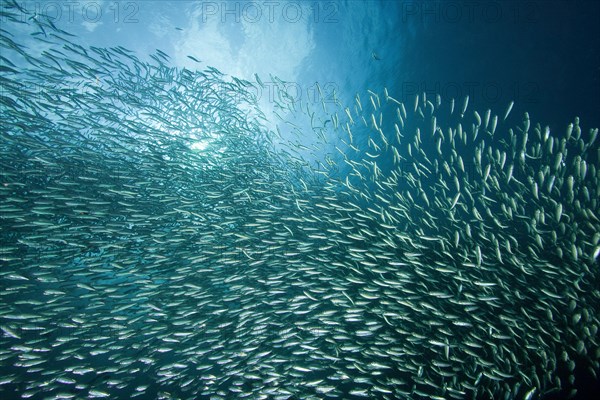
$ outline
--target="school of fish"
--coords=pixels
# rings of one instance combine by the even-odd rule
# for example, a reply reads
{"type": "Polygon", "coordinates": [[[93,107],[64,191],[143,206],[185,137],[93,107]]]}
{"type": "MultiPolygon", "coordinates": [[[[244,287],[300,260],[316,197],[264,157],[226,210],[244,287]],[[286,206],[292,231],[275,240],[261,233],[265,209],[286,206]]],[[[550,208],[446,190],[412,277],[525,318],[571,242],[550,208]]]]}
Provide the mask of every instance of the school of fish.
{"type": "Polygon", "coordinates": [[[467,97],[457,100],[422,94],[409,104],[373,88],[349,105],[297,103],[286,91],[286,82],[272,78],[281,96],[275,105],[278,129],[266,129],[268,118],[257,106],[256,91],[266,84],[229,77],[209,66],[194,70],[171,67],[168,55],[158,50],[147,63],[125,48],[83,47],[73,36],[10,0],[0,8],[0,113],[0,397],[43,399],[123,398],[194,399],[368,399],[532,399],[555,393],[576,396],[576,368],[597,376],[600,362],[599,327],[600,181],[598,129],[585,129],[577,118],[559,133],[511,112],[513,102],[499,114],[473,111],[467,97]],[[22,45],[17,34],[25,32],[36,47],[22,45]]]}

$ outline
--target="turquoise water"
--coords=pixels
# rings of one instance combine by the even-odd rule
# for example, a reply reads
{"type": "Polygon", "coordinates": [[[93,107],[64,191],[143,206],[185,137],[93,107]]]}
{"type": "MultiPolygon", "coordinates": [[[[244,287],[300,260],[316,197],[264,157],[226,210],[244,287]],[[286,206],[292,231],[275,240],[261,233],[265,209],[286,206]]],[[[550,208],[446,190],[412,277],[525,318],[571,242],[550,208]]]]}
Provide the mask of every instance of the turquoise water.
{"type": "Polygon", "coordinates": [[[0,397],[5,398],[219,398],[336,399],[373,398],[584,398],[598,388],[598,272],[600,251],[598,113],[600,99],[599,6],[592,2],[226,2],[2,2],[0,41],[2,135],[0,143],[0,397]]]}

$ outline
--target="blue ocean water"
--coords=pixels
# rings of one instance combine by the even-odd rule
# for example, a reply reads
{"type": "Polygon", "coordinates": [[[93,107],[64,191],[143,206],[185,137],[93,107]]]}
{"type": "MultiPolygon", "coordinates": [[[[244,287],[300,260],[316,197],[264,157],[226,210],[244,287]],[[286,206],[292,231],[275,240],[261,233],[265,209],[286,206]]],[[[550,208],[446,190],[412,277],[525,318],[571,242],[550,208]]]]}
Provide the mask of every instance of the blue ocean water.
{"type": "MultiPolygon", "coordinates": [[[[201,160],[207,162],[202,168],[223,173],[206,174],[199,178],[188,169],[177,169],[176,154],[187,154],[179,141],[145,144],[131,154],[121,157],[123,150],[113,152],[107,141],[99,140],[104,147],[93,147],[94,140],[85,141],[96,132],[115,134],[110,129],[117,125],[119,135],[134,126],[138,129],[147,128],[144,118],[160,109],[161,102],[153,98],[156,92],[142,90],[149,81],[156,85],[157,78],[138,74],[139,82],[128,82],[125,77],[112,87],[108,83],[119,74],[81,76],[105,90],[114,91],[115,97],[135,110],[136,105],[144,112],[131,119],[123,118],[112,108],[114,115],[100,115],[102,100],[113,101],[113,97],[98,100],[98,105],[76,104],[85,110],[83,123],[103,121],[104,125],[44,131],[53,123],[60,120],[70,101],[95,99],[78,93],[79,87],[69,87],[68,96],[59,97],[56,91],[44,99],[56,113],[45,119],[45,109],[32,100],[37,98],[26,87],[13,99],[15,84],[22,78],[43,76],[53,65],[38,66],[42,73],[38,76],[23,59],[17,57],[7,44],[1,50],[15,66],[3,61],[3,85],[2,110],[12,123],[3,125],[2,166],[4,183],[16,185],[2,192],[6,206],[2,229],[6,257],[3,261],[2,296],[6,299],[2,314],[2,370],[3,382],[0,388],[2,398],[20,398],[28,396],[39,398],[55,397],[90,398],[96,397],[131,398],[134,394],[142,398],[232,398],[261,389],[264,381],[285,385],[291,382],[295,391],[280,398],[326,397],[302,386],[308,381],[326,380],[339,373],[339,363],[350,367],[343,372],[351,371],[364,380],[359,385],[347,379],[339,384],[337,398],[350,398],[352,390],[359,389],[354,398],[368,396],[372,398],[402,398],[400,392],[373,391],[373,380],[387,380],[391,387],[416,387],[411,378],[422,378],[422,364],[415,374],[401,372],[405,365],[397,364],[387,372],[380,373],[378,365],[380,354],[362,354],[363,360],[351,349],[347,360],[337,363],[312,360],[310,354],[321,351],[332,357],[345,350],[333,340],[338,332],[326,326],[311,326],[310,335],[296,337],[286,331],[316,321],[303,318],[313,310],[328,312],[330,303],[319,301],[297,315],[291,315],[286,305],[299,297],[311,299],[318,294],[304,291],[309,283],[329,296],[330,286],[318,286],[330,280],[341,282],[352,273],[315,260],[346,261],[343,252],[339,253],[327,246],[315,245],[328,228],[341,228],[312,222],[310,234],[299,231],[303,224],[292,219],[290,231],[310,243],[310,261],[294,258],[308,247],[278,249],[264,253],[240,254],[245,238],[255,234],[267,243],[275,245],[281,238],[281,232],[265,234],[264,226],[276,225],[291,212],[287,207],[285,213],[275,197],[292,198],[297,193],[284,191],[272,181],[259,179],[261,173],[270,171],[258,160],[249,159],[256,167],[244,165],[245,176],[239,170],[219,170],[220,163],[231,154],[209,145],[210,154],[201,160]],[[220,214],[222,205],[244,196],[248,188],[274,192],[257,207],[277,214],[267,222],[257,222],[258,230],[242,229],[242,223],[250,223],[256,215],[246,215],[250,205],[220,214]],[[45,191],[47,182],[59,182],[65,177],[74,181],[73,196],[93,196],[100,203],[94,204],[53,193],[45,191]],[[35,156],[41,156],[41,163],[68,160],[68,154],[78,155],[69,172],[47,173],[38,166],[35,156]],[[44,228],[39,231],[34,227],[49,223],[45,216],[50,214],[54,227],[58,227],[55,240],[70,239],[67,247],[52,247],[44,241],[50,236],[44,228]],[[256,360],[264,356],[275,365],[286,365],[269,376],[274,367],[270,364],[262,376],[252,369],[256,360]],[[40,367],[26,364],[38,361],[29,351],[36,346],[52,356],[40,367]],[[97,210],[114,212],[115,218],[106,217],[99,223],[89,223],[83,218],[97,210]],[[243,371],[247,376],[239,380],[228,377],[230,360],[224,358],[223,354],[237,357],[235,372],[243,371]],[[326,277],[299,274],[296,269],[305,265],[322,267],[326,277]],[[203,345],[187,341],[174,351],[170,346],[182,336],[168,336],[175,333],[187,335],[203,345]],[[51,320],[45,319],[36,326],[34,314],[40,309],[51,311],[51,320]],[[239,313],[248,304],[255,320],[240,322],[239,313]],[[52,159],[36,147],[37,133],[41,136],[41,147],[57,150],[52,159]],[[195,233],[194,242],[180,238],[179,227],[195,233]],[[113,179],[117,186],[103,180],[105,187],[91,183],[94,176],[113,179]],[[278,343],[289,340],[294,351],[270,345],[271,341],[278,343]],[[240,334],[267,338],[259,348],[248,336],[236,337],[240,334]],[[52,275],[50,281],[36,280],[38,272],[43,275],[47,270],[52,275]],[[23,103],[39,113],[20,114],[23,103]],[[200,251],[207,260],[190,263],[190,256],[197,257],[200,251]],[[148,164],[135,164],[144,158],[145,150],[151,154],[148,164]],[[178,210],[174,211],[159,200],[177,203],[178,210]],[[100,150],[92,156],[84,151],[87,145],[100,150]],[[252,186],[252,176],[262,185],[269,181],[273,186],[252,186]],[[112,161],[109,172],[103,170],[102,160],[112,161]],[[244,263],[231,262],[230,254],[237,254],[244,263]],[[244,275],[247,260],[257,264],[244,275]],[[313,365],[325,366],[322,370],[306,372],[313,365]],[[82,132],[82,139],[72,139],[67,135],[82,132]],[[243,222],[235,220],[236,213],[244,214],[243,222]],[[374,369],[366,373],[359,369],[374,365],[374,369]],[[223,216],[226,222],[217,225],[214,221],[223,216]],[[134,201],[131,192],[144,194],[134,201]],[[218,232],[218,240],[211,241],[213,231],[218,232]],[[180,367],[182,357],[191,362],[180,367]],[[70,200],[74,204],[67,207],[61,202],[70,200]],[[64,221],[77,221],[67,228],[64,221]],[[165,170],[165,165],[173,166],[173,171],[165,170]],[[392,379],[409,380],[400,384],[392,379]],[[115,166],[115,160],[123,161],[122,165],[115,166]],[[207,183],[204,176],[216,179],[207,183]],[[37,337],[37,327],[44,332],[37,337]],[[180,319],[184,319],[187,325],[180,325],[180,319]],[[264,317],[271,325],[263,325],[264,317]],[[16,78],[13,69],[21,74],[16,78]],[[154,218],[165,218],[164,223],[154,218]],[[276,361],[269,359],[271,352],[276,361]],[[203,313],[193,313],[197,308],[203,313]],[[300,360],[306,364],[295,365],[300,360]]],[[[373,111],[373,119],[381,118],[386,128],[386,138],[377,138],[377,143],[395,140],[394,131],[387,122],[397,120],[397,107],[378,107],[369,92],[374,92],[382,101],[389,95],[405,104],[410,114],[416,114],[415,97],[419,99],[418,106],[427,110],[427,101],[435,105],[438,94],[443,105],[437,115],[437,125],[447,134],[447,127],[455,127],[462,118],[458,115],[465,98],[469,98],[469,127],[473,123],[472,110],[478,110],[482,118],[489,108],[501,118],[510,103],[514,101],[512,112],[503,126],[523,126],[525,112],[529,113],[532,123],[547,126],[556,137],[563,137],[568,125],[578,116],[582,122],[582,136],[588,141],[590,128],[600,126],[600,3],[593,1],[489,1],[355,1],[251,2],[173,1],[66,2],[57,1],[23,2],[18,4],[28,12],[20,12],[21,25],[9,22],[3,13],[2,27],[11,26],[2,36],[27,47],[27,53],[35,59],[44,55],[45,44],[38,39],[54,42],[47,24],[42,32],[31,33],[30,27],[47,16],[57,28],[75,34],[68,39],[86,49],[128,49],[141,60],[156,65],[157,48],[171,57],[167,65],[180,71],[185,68],[194,73],[213,66],[225,74],[255,83],[258,106],[267,116],[262,133],[275,131],[276,124],[282,131],[282,142],[289,140],[308,148],[297,152],[309,161],[312,168],[324,172],[321,166],[331,161],[327,178],[309,175],[316,183],[311,200],[322,201],[343,190],[327,191],[318,183],[342,181],[351,172],[350,161],[361,163],[367,156],[349,152],[342,154],[335,147],[346,148],[348,139],[343,132],[329,135],[323,143],[315,139],[309,116],[314,115],[322,126],[331,128],[334,124],[333,109],[343,118],[345,106],[358,121],[356,93],[368,118],[373,111]],[[285,102],[275,88],[279,78],[285,82],[284,86],[297,102],[303,117],[298,123],[301,128],[295,133],[291,126],[281,121],[294,118],[286,114],[278,104],[285,102]],[[455,111],[451,114],[449,105],[453,98],[455,111]],[[279,120],[273,112],[279,112],[283,118],[279,120]],[[380,110],[381,114],[375,117],[374,109],[380,110]]],[[[580,357],[575,379],[581,399],[593,390],[594,378],[586,369],[597,356],[591,352],[588,358],[580,357]]],[[[367,269],[364,283],[351,285],[345,295],[353,305],[351,298],[360,299],[360,295],[373,296],[371,291],[363,292],[363,286],[371,288],[385,278],[367,269]]],[[[510,391],[505,389],[521,377],[509,360],[512,377],[495,393],[524,399],[534,383],[510,391]]],[[[584,155],[588,165],[598,165],[598,144],[584,151],[579,149],[577,144],[569,144],[570,155],[564,159],[570,165],[576,156],[584,155]]],[[[354,144],[361,148],[369,148],[372,122],[368,120],[353,127],[354,144]]],[[[362,186],[365,196],[358,198],[357,205],[366,209],[377,203],[370,195],[379,192],[377,179],[371,179],[362,186]]],[[[473,159],[474,148],[465,145],[456,151],[467,163],[460,179],[472,178],[476,171],[473,159]]],[[[447,283],[438,275],[427,279],[420,276],[420,284],[408,289],[421,290],[429,284],[441,290],[454,290],[457,282],[447,283]]],[[[568,223],[595,228],[592,217],[571,211],[568,223]]],[[[578,293],[587,309],[597,311],[598,300],[593,293],[583,290],[578,293]]],[[[364,312],[387,329],[387,316],[375,307],[363,307],[364,312]]],[[[562,259],[553,252],[562,246],[547,241],[546,261],[562,266],[562,259]]],[[[348,332],[365,334],[365,323],[352,318],[343,326],[348,332]]],[[[363,349],[374,343],[375,350],[388,348],[376,340],[354,337],[356,346],[363,349]]],[[[535,233],[523,222],[514,236],[526,243],[535,233]]],[[[515,301],[511,306],[540,311],[545,318],[545,303],[534,304],[515,301]]],[[[392,157],[377,159],[379,167],[385,174],[397,168],[392,157]]],[[[450,159],[437,158],[434,142],[430,141],[421,148],[435,162],[441,163],[450,159]]],[[[424,250],[428,261],[433,264],[440,249],[435,242],[424,250]]],[[[587,289],[598,281],[597,270],[581,274],[587,289]]],[[[400,172],[414,173],[416,163],[403,151],[402,156],[409,161],[399,167],[400,172]]],[[[424,176],[418,183],[428,191],[435,187],[437,176],[424,176]]],[[[537,202],[524,202],[522,213],[528,215],[539,213],[537,202]]],[[[422,122],[408,119],[402,131],[407,137],[422,122]]],[[[545,362],[547,357],[560,358],[559,354],[547,355],[554,349],[544,348],[533,364],[545,362]]],[[[189,126],[182,123],[186,116],[196,117],[192,111],[177,110],[181,131],[189,126]]],[[[446,211],[442,208],[429,207],[428,211],[433,218],[442,218],[446,211]]],[[[499,130],[495,142],[502,143],[510,140],[507,129],[499,130]]],[[[412,225],[399,223],[396,232],[413,235],[412,225]]],[[[463,377],[480,366],[475,363],[454,373],[463,377]]],[[[563,346],[570,348],[579,345],[576,331],[563,346]]],[[[169,94],[173,96],[187,83],[185,74],[169,94]]],[[[309,207],[306,203],[290,202],[292,210],[301,212],[309,207]]],[[[489,205],[490,215],[497,216],[502,214],[501,204],[489,205]]],[[[425,337],[431,333],[430,327],[420,327],[411,333],[425,337]]],[[[565,381],[570,373],[562,363],[557,374],[565,381]]],[[[445,388],[436,381],[428,394],[444,392],[445,388]]],[[[578,238],[576,243],[594,247],[593,238],[578,238]]],[[[521,192],[508,184],[504,193],[517,197],[521,192]]],[[[311,217],[320,217],[326,207],[319,203],[311,217]]],[[[491,329],[482,324],[477,334],[492,336],[491,329]]],[[[359,226],[377,230],[379,222],[374,220],[359,226]]],[[[252,148],[253,143],[237,143],[241,153],[252,148]]],[[[593,267],[598,265],[597,257],[589,257],[584,261],[593,267]]],[[[398,191],[412,188],[408,182],[399,182],[398,191]]],[[[502,282],[510,288],[510,283],[523,286],[523,282],[516,279],[502,282]]],[[[552,302],[553,298],[544,294],[534,299],[552,302]]],[[[584,318],[588,334],[595,324],[584,318]]],[[[292,182],[291,188],[302,188],[304,182],[292,182]]],[[[130,138],[145,137],[142,132],[133,132],[130,138]]],[[[48,80],[40,83],[45,89],[53,74],[47,73],[48,80]]],[[[499,377],[493,374],[488,383],[491,387],[499,377]]],[[[543,366],[532,372],[544,376],[543,366]]],[[[360,179],[353,177],[350,184],[360,185],[360,179]]],[[[518,180],[526,183],[527,177],[515,174],[518,180]]],[[[500,270],[508,261],[493,264],[500,270]]],[[[535,277],[524,281],[535,287],[535,277]]],[[[181,102],[186,106],[190,106],[190,96],[181,102]]],[[[442,347],[438,341],[431,339],[435,344],[428,348],[442,347]]],[[[507,304],[514,300],[507,289],[507,304]]],[[[495,309],[489,308],[485,316],[494,315],[495,309]]],[[[388,289],[381,289],[378,295],[388,295],[388,289]]],[[[285,165],[293,165],[291,161],[282,156],[285,165]]],[[[570,289],[578,282],[564,282],[570,289]]],[[[577,352],[570,352],[570,358],[578,358],[577,352]]],[[[419,381],[419,389],[429,386],[419,381]]],[[[428,231],[432,226],[416,227],[428,231]]],[[[561,396],[563,391],[547,394],[561,396]]],[[[238,122],[243,114],[234,114],[238,122]]],[[[477,218],[472,217],[470,221],[475,226],[477,218]]],[[[546,279],[553,282],[556,273],[546,279]]],[[[528,160],[529,165],[535,165],[536,160],[528,160]]],[[[565,204],[569,201],[565,190],[564,197],[565,204]]],[[[532,321],[523,318],[524,326],[532,321]]],[[[236,100],[235,95],[223,102],[236,100]]],[[[186,161],[183,166],[197,165],[186,161]]],[[[578,199],[584,204],[584,193],[578,199]]],[[[474,393],[485,398],[487,393],[474,393]]],[[[563,303],[561,310],[570,309],[563,303]]],[[[459,333],[456,340],[465,339],[459,333]]],[[[528,377],[532,370],[522,373],[528,377]]],[[[223,114],[233,113],[233,108],[223,114]]],[[[440,194],[439,201],[446,201],[440,194]]]]}

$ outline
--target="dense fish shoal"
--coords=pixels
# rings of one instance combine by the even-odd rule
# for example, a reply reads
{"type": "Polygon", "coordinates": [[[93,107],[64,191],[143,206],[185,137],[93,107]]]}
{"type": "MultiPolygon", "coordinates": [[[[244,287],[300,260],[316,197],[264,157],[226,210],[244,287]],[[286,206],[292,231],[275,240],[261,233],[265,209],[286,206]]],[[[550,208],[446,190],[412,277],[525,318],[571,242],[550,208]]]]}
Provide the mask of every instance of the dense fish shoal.
{"type": "Polygon", "coordinates": [[[271,79],[279,91],[277,129],[268,128],[271,118],[257,106],[256,89],[264,84],[230,77],[211,67],[193,71],[172,67],[168,55],[158,50],[147,63],[125,48],[87,48],[43,18],[23,18],[24,10],[9,0],[2,7],[0,71],[2,126],[0,144],[0,397],[5,398],[274,398],[278,399],[359,398],[518,398],[531,399],[551,395],[576,396],[580,376],[598,377],[600,353],[598,338],[600,226],[598,204],[600,183],[598,129],[584,127],[576,117],[559,133],[512,111],[513,102],[503,110],[476,111],[470,101],[421,94],[410,104],[399,101],[383,87],[358,94],[351,105],[296,103],[281,80],[271,79]],[[22,30],[38,45],[26,47],[21,41],[22,30]]]}

